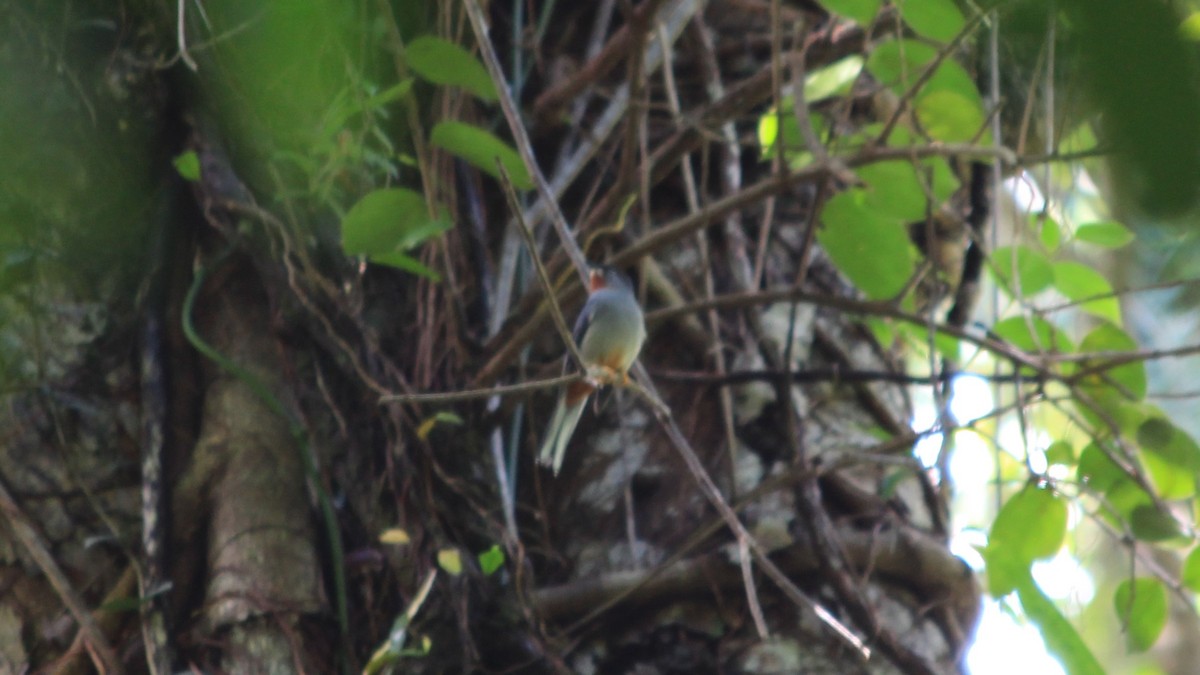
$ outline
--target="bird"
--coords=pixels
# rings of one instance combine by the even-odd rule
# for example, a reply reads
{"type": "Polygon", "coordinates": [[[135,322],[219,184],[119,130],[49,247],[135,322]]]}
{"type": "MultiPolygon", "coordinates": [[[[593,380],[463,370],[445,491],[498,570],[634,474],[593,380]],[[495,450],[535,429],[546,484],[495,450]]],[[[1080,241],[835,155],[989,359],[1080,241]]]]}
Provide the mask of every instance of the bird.
{"type": "Polygon", "coordinates": [[[629,278],[615,268],[604,266],[589,270],[589,295],[575,323],[573,335],[587,372],[584,379],[571,383],[560,390],[554,414],[547,428],[539,455],[539,464],[552,468],[554,475],[559,474],[566,448],[591,393],[604,384],[624,384],[628,382],[628,370],[638,356],[646,336],[643,313],[629,278]]]}

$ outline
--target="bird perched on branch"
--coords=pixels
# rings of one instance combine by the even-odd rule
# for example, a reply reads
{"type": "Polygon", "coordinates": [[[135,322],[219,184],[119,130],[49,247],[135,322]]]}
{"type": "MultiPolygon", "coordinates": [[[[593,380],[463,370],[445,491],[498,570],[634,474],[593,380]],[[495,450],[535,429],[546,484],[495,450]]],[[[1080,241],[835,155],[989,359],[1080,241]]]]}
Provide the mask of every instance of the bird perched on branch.
{"type": "Polygon", "coordinates": [[[591,270],[589,281],[589,296],[575,324],[573,335],[587,371],[584,379],[565,386],[560,393],[553,418],[548,426],[539,456],[539,464],[551,467],[556,475],[560,470],[566,448],[591,393],[603,384],[623,384],[628,382],[627,371],[637,357],[646,336],[643,314],[629,279],[614,268],[602,267],[591,270]]]}

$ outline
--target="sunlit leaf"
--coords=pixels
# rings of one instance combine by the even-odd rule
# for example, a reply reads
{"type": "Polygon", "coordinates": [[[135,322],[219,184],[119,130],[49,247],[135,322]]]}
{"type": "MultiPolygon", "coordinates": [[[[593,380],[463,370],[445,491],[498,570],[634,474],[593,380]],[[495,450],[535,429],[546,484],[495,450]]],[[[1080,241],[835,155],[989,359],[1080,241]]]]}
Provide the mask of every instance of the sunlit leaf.
{"type": "MultiPolygon", "coordinates": [[[[1084,338],[1079,347],[1080,353],[1099,352],[1111,353],[1135,351],[1138,346],[1135,340],[1117,326],[1109,323],[1103,323],[1084,338]]],[[[1106,377],[1120,385],[1135,401],[1139,401],[1145,397],[1147,384],[1144,364],[1140,361],[1135,361],[1104,370],[1106,377]]],[[[1101,387],[1105,386],[1104,381],[1098,376],[1088,383],[1101,387]]],[[[1097,365],[1088,361],[1087,366],[1097,365]]]]}
{"type": "Polygon", "coordinates": [[[464,423],[461,417],[452,412],[446,411],[439,411],[432,416],[428,417],[419,424],[416,432],[419,440],[426,440],[437,424],[441,423],[446,424],[461,425],[464,423]]]}
{"type": "Polygon", "coordinates": [[[831,64],[808,73],[805,79],[804,94],[804,100],[810,104],[823,99],[848,93],[863,68],[864,60],[862,56],[855,54],[841,59],[831,64]]]}
{"type": "Polygon", "coordinates": [[[883,0],[821,0],[821,4],[832,12],[851,19],[863,26],[867,26],[878,12],[883,0]]]}
{"type": "Polygon", "coordinates": [[[1095,443],[1091,443],[1081,452],[1077,471],[1077,476],[1079,480],[1098,492],[1107,492],[1121,480],[1126,478],[1125,472],[1102,450],[1095,443]]]}
{"type": "Polygon", "coordinates": [[[1054,287],[1071,301],[1082,301],[1079,308],[1092,314],[1108,320],[1117,325],[1121,323],[1120,305],[1116,298],[1111,296],[1112,287],[1106,278],[1090,266],[1072,261],[1053,262],[1054,287]]]}
{"type": "Polygon", "coordinates": [[[1061,243],[1062,237],[1061,229],[1059,223],[1053,218],[1045,213],[1032,217],[1032,223],[1043,247],[1050,253],[1057,251],[1061,243]]]}
{"type": "Polygon", "coordinates": [[[519,154],[507,144],[486,130],[459,121],[444,121],[437,124],[431,132],[430,140],[433,145],[459,156],[477,168],[498,179],[500,175],[496,165],[497,158],[504,167],[516,188],[526,190],[533,188],[533,182],[519,154]]]}
{"type": "Polygon", "coordinates": [[[1182,569],[1180,580],[1187,587],[1196,592],[1200,593],[1200,545],[1192,550],[1186,559],[1182,569]]]}
{"type": "Polygon", "coordinates": [[[979,137],[984,129],[985,116],[981,103],[977,96],[964,96],[956,92],[947,90],[931,90],[917,98],[915,108],[922,126],[933,140],[951,143],[964,143],[979,137]]]}
{"type": "Polygon", "coordinates": [[[1037,625],[1049,651],[1056,656],[1071,675],[1105,675],[1105,670],[1072,625],[1062,614],[1053,601],[1045,595],[1028,574],[1017,585],[1018,596],[1025,614],[1037,625]]]}
{"type": "Polygon", "coordinates": [[[472,54],[455,43],[433,36],[422,36],[412,41],[405,49],[405,57],[412,70],[425,79],[436,84],[459,86],[486,101],[494,101],[498,98],[494,85],[485,67],[472,54]]]}
{"type": "Polygon", "coordinates": [[[1136,236],[1124,225],[1115,221],[1097,221],[1083,224],[1076,228],[1075,239],[1106,248],[1120,248],[1131,242],[1136,236]]]}
{"type": "Polygon", "coordinates": [[[201,177],[201,167],[199,159],[196,152],[192,150],[188,150],[176,156],[172,159],[172,163],[179,174],[186,180],[193,182],[199,181],[201,177]]]}
{"type": "Polygon", "coordinates": [[[992,525],[988,541],[988,549],[1003,549],[1015,559],[1028,563],[1055,555],[1061,547],[1066,532],[1067,512],[1066,501],[1048,489],[1030,484],[1024,487],[1005,502],[992,525]]]}
{"type": "Polygon", "coordinates": [[[489,576],[502,566],[505,560],[505,556],[503,551],[497,544],[493,544],[490,548],[480,553],[477,557],[482,571],[485,576],[489,576]]]}
{"type": "Polygon", "coordinates": [[[1068,338],[1054,326],[1040,317],[1010,317],[995,324],[992,328],[992,332],[1005,341],[1028,353],[1061,352],[1071,352],[1073,349],[1068,338]]]}
{"type": "Polygon", "coordinates": [[[904,289],[915,270],[917,257],[906,230],[900,223],[864,206],[865,198],[861,190],[851,190],[836,195],[827,202],[822,211],[823,226],[818,235],[818,242],[837,266],[853,283],[869,297],[875,299],[892,298],[904,289]]]}
{"type": "Polygon", "coordinates": [[[1059,440],[1052,443],[1045,451],[1046,460],[1049,464],[1070,465],[1075,462],[1075,458],[1074,447],[1067,441],[1059,440]]]}
{"type": "Polygon", "coordinates": [[[406,530],[399,528],[389,528],[379,535],[379,540],[381,543],[397,545],[402,545],[410,543],[410,538],[406,530]]]}
{"type": "Polygon", "coordinates": [[[460,552],[454,548],[442,548],[437,553],[437,561],[439,566],[448,573],[454,576],[460,575],[463,570],[462,560],[460,552]]]}
{"type": "Polygon", "coordinates": [[[1200,11],[1196,11],[1188,15],[1180,25],[1180,32],[1181,36],[1190,41],[1196,42],[1200,42],[1200,11]]]}
{"type": "Polygon", "coordinates": [[[1128,649],[1133,652],[1142,652],[1154,645],[1165,626],[1168,612],[1167,591],[1161,581],[1155,578],[1142,577],[1121,582],[1114,595],[1114,606],[1126,633],[1128,649]]]}
{"type": "Polygon", "coordinates": [[[998,247],[991,255],[991,270],[1001,284],[1016,297],[1029,298],[1054,283],[1054,268],[1044,254],[1028,246],[1018,245],[998,247]]]}

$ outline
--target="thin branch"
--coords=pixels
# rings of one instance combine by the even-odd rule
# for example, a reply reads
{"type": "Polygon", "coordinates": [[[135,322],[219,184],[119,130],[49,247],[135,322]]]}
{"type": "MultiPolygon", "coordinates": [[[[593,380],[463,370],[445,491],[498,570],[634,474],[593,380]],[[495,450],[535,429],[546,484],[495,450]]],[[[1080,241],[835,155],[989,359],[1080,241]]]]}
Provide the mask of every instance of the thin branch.
{"type": "Polygon", "coordinates": [[[585,373],[573,373],[556,377],[517,384],[450,392],[444,392],[400,394],[390,394],[379,397],[379,403],[446,403],[485,398],[495,395],[502,396],[527,393],[569,384],[585,379],[585,373]]]}
{"type": "Polygon", "coordinates": [[[546,296],[546,300],[559,333],[578,369],[584,373],[587,369],[587,365],[582,355],[557,301],[555,290],[539,254],[533,232],[524,219],[518,198],[507,171],[497,158],[496,164],[509,206],[516,219],[520,231],[524,238],[546,296]]]}
{"type": "Polygon", "coordinates": [[[586,258],[576,242],[549,186],[537,163],[530,140],[511,95],[496,53],[488,35],[487,21],[477,0],[465,0],[463,4],[475,35],[482,57],[495,86],[503,112],[518,151],[537,189],[538,194],[548,211],[563,249],[571,260],[582,281],[586,284],[589,270],[586,258]]]}

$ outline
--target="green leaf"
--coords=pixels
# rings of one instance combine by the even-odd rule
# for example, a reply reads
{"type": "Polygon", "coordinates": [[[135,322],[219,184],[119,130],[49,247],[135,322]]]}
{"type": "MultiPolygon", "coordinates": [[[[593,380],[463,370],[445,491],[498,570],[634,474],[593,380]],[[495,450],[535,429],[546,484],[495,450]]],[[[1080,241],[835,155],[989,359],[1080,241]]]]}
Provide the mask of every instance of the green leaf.
{"type": "Polygon", "coordinates": [[[1048,464],[1055,464],[1067,466],[1075,463],[1075,455],[1074,448],[1070,442],[1062,440],[1054,441],[1045,451],[1045,454],[1048,464]]]}
{"type": "Polygon", "coordinates": [[[1136,236],[1124,225],[1115,221],[1097,221],[1083,224],[1076,228],[1075,235],[1076,239],[1099,246],[1112,249],[1123,247],[1131,242],[1136,236]]]}
{"type": "Polygon", "coordinates": [[[1057,608],[1054,602],[1049,599],[1034,582],[1029,574],[1016,585],[1023,612],[1037,625],[1049,651],[1060,659],[1068,673],[1072,675],[1105,675],[1105,671],[1076,630],[1057,608]]]}
{"type": "Polygon", "coordinates": [[[1076,302],[1099,296],[1109,296],[1086,301],[1079,304],[1082,310],[1105,319],[1117,325],[1121,323],[1120,307],[1117,298],[1112,296],[1112,287],[1104,276],[1088,265],[1071,261],[1063,261],[1053,263],[1054,287],[1070,300],[1076,302]]]}
{"type": "Polygon", "coordinates": [[[1066,335],[1042,318],[1017,316],[1005,319],[995,324],[991,332],[1001,339],[1030,354],[1047,353],[1067,353],[1075,351],[1066,335]]]}
{"type": "Polygon", "coordinates": [[[1091,443],[1081,452],[1077,472],[1078,479],[1097,491],[1103,493],[1107,493],[1119,482],[1128,478],[1125,473],[1096,443],[1091,443]]]}
{"type": "Polygon", "coordinates": [[[196,152],[192,150],[188,150],[174,157],[172,162],[178,173],[186,180],[192,182],[196,182],[200,180],[201,174],[201,167],[199,159],[196,152]]]}
{"type": "Polygon", "coordinates": [[[1167,591],[1162,582],[1155,578],[1142,577],[1121,582],[1114,595],[1114,605],[1125,631],[1129,650],[1133,652],[1143,652],[1153,646],[1165,626],[1168,612],[1167,591]]]}
{"type": "MultiPolygon", "coordinates": [[[[982,99],[971,75],[951,58],[941,62],[916,94],[915,105],[921,125],[934,139],[951,142],[969,141],[981,132],[985,118],[982,99]]],[[[915,40],[890,40],[876,46],[868,58],[866,67],[875,78],[901,96],[905,95],[937,57],[938,52],[934,47],[915,40]]],[[[984,144],[990,142],[990,134],[985,132],[979,137],[984,144]]]]}
{"type": "Polygon", "coordinates": [[[930,177],[929,181],[933,196],[937,204],[942,204],[958,191],[961,185],[961,181],[951,168],[946,158],[940,157],[933,157],[925,160],[922,164],[930,177]]]}
{"type": "MultiPolygon", "coordinates": [[[[1135,538],[1141,541],[1154,542],[1159,542],[1182,536],[1179,524],[1176,520],[1153,505],[1142,505],[1133,509],[1130,518],[1130,528],[1135,538]]],[[[1159,495],[1165,498],[1174,498],[1164,495],[1159,495]]]]}
{"type": "Polygon", "coordinates": [[[482,171],[498,179],[500,174],[496,166],[497,158],[504,167],[516,188],[526,190],[533,188],[533,183],[519,154],[507,144],[486,130],[462,122],[452,121],[444,121],[437,124],[431,133],[430,140],[432,144],[458,156],[482,171]]]}
{"type": "Polygon", "coordinates": [[[384,188],[368,193],[354,205],[342,220],[342,244],[346,254],[376,257],[412,249],[426,240],[447,230],[452,225],[442,218],[429,218],[424,196],[417,192],[403,188],[384,188]]]}
{"type": "Polygon", "coordinates": [[[396,268],[437,281],[441,279],[439,274],[416,259],[402,252],[396,251],[368,256],[368,260],[373,263],[396,268]]]}
{"type": "Polygon", "coordinates": [[[866,66],[869,72],[883,85],[889,87],[899,95],[903,95],[919,78],[925,67],[937,57],[937,51],[934,47],[915,40],[889,40],[876,45],[868,57],[866,66]]]}
{"type": "Polygon", "coordinates": [[[478,560],[484,576],[489,576],[492,574],[504,564],[505,556],[502,549],[497,544],[493,544],[490,548],[478,554],[478,560]]]}
{"type": "Polygon", "coordinates": [[[1200,592],[1200,545],[1192,550],[1186,559],[1182,569],[1180,581],[1187,587],[1196,592],[1200,592]]]}
{"type": "Polygon", "coordinates": [[[1196,475],[1200,467],[1200,449],[1188,434],[1162,417],[1151,415],[1142,422],[1136,432],[1138,444],[1142,449],[1141,457],[1161,498],[1171,500],[1191,498],[1196,492],[1196,475]]]}
{"type": "Polygon", "coordinates": [[[991,257],[991,270],[997,279],[1015,298],[1028,298],[1050,286],[1054,281],[1054,268],[1044,254],[1028,246],[1019,245],[996,248],[991,257]]]}
{"type": "Polygon", "coordinates": [[[856,286],[872,299],[892,298],[904,290],[915,271],[917,256],[905,229],[897,220],[887,218],[864,205],[865,197],[862,190],[851,190],[836,195],[827,202],[821,211],[824,226],[818,234],[818,242],[837,266],[856,286]]]}
{"type": "Polygon", "coordinates": [[[463,570],[462,560],[461,555],[457,549],[453,548],[444,548],[437,551],[437,561],[439,566],[444,570],[453,576],[459,576],[463,570]]]}
{"type": "Polygon", "coordinates": [[[989,537],[988,549],[1005,549],[1014,559],[1028,563],[1055,555],[1061,547],[1066,532],[1067,512],[1067,502],[1049,489],[1030,484],[1014,495],[1004,504],[993,523],[989,537]]]}
{"type": "Polygon", "coordinates": [[[918,97],[915,106],[918,117],[923,127],[933,140],[951,143],[966,143],[980,136],[984,130],[985,116],[980,102],[973,97],[967,97],[951,91],[935,90],[918,97]]]}
{"type": "Polygon", "coordinates": [[[917,33],[942,42],[949,42],[963,29],[965,22],[963,15],[951,0],[900,0],[896,3],[903,19],[917,33]]]}
{"type": "MultiPolygon", "coordinates": [[[[1137,343],[1119,327],[1109,323],[1103,323],[1084,338],[1079,347],[1079,352],[1113,352],[1132,351],[1137,349],[1137,343]]],[[[1141,361],[1135,361],[1122,365],[1116,366],[1105,371],[1108,378],[1119,384],[1138,401],[1144,399],[1147,389],[1145,366],[1141,361]]],[[[1087,383],[1095,388],[1108,387],[1111,391],[1111,385],[1106,385],[1103,378],[1095,376],[1087,383]]]]}
{"type": "Polygon", "coordinates": [[[848,93],[862,70],[865,61],[862,56],[854,54],[811,72],[805,77],[804,94],[804,100],[810,104],[823,99],[848,93]]]}
{"type": "Polygon", "coordinates": [[[882,4],[882,0],[821,0],[820,4],[833,13],[849,18],[865,27],[870,24],[882,4]]]}
{"type": "Polygon", "coordinates": [[[412,41],[405,50],[405,58],[412,70],[425,79],[436,84],[462,87],[479,98],[489,102],[497,100],[497,94],[493,83],[484,66],[469,52],[455,43],[433,36],[422,36],[412,41]]]}
{"type": "Polygon", "coordinates": [[[1058,222],[1044,212],[1032,217],[1032,223],[1037,233],[1042,246],[1050,253],[1057,251],[1061,243],[1062,237],[1061,229],[1058,222]]]}
{"type": "Polygon", "coordinates": [[[913,163],[903,160],[888,160],[865,165],[857,170],[858,177],[866,184],[864,207],[888,218],[893,218],[906,223],[910,222],[923,221],[927,215],[927,201],[920,177],[913,163]]]}

